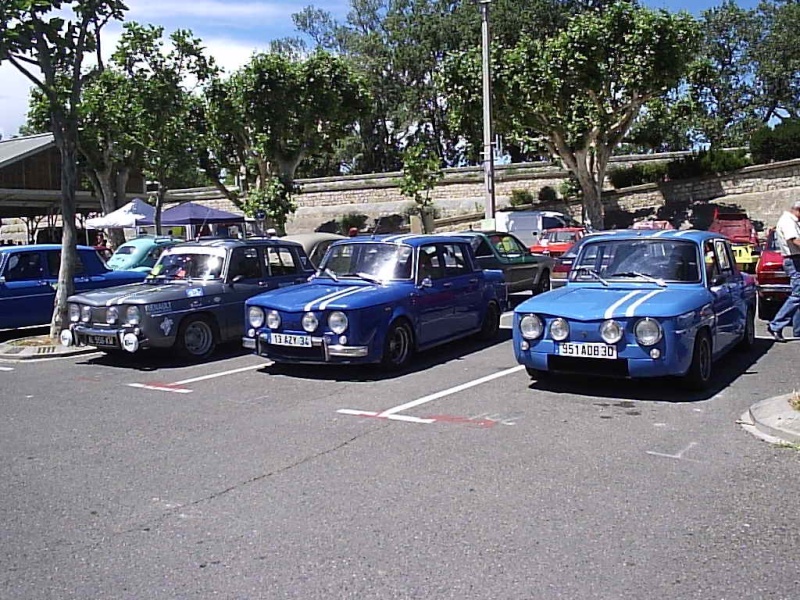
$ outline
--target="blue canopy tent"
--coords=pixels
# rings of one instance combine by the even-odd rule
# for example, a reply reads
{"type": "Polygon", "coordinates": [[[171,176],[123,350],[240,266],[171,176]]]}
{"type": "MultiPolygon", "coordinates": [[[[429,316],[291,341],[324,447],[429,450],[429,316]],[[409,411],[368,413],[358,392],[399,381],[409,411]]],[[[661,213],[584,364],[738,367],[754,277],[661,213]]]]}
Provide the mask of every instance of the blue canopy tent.
{"type": "MultiPolygon", "coordinates": [[[[211,235],[210,225],[238,225],[240,231],[244,232],[245,216],[190,202],[185,202],[162,212],[161,221],[162,226],[181,226],[192,227],[196,235],[211,235]]],[[[154,225],[154,217],[140,221],[138,225],[154,225]]]]}

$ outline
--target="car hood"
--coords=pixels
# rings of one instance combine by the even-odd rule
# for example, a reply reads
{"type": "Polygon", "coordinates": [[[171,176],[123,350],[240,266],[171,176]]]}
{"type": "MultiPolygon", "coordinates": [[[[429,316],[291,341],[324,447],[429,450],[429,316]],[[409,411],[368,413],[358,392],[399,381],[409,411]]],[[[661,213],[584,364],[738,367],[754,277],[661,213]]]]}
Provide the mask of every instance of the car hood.
{"type": "Polygon", "coordinates": [[[351,280],[334,282],[328,279],[319,279],[311,282],[273,290],[250,298],[246,304],[287,312],[318,310],[353,310],[391,301],[402,295],[406,295],[415,288],[413,282],[393,282],[383,285],[351,280]]]}
{"type": "Polygon", "coordinates": [[[170,301],[213,294],[218,294],[222,292],[223,284],[216,281],[191,284],[187,283],[172,283],[168,282],[156,283],[145,282],[97,290],[74,295],[69,298],[69,302],[76,302],[93,306],[107,306],[126,303],[131,304],[146,304],[170,301]]]}
{"type": "Polygon", "coordinates": [[[649,316],[659,318],[673,317],[698,308],[711,300],[709,292],[700,286],[673,285],[665,287],[650,285],[636,287],[614,288],[568,285],[559,289],[542,294],[525,301],[516,307],[515,312],[545,314],[583,321],[613,318],[625,318],[649,316]]]}

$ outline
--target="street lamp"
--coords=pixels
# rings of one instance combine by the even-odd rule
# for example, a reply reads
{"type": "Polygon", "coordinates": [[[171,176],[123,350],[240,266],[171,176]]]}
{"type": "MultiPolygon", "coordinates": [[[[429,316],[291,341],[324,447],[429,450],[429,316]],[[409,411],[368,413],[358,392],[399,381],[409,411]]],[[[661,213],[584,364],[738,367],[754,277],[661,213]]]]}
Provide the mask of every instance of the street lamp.
{"type": "Polygon", "coordinates": [[[478,0],[481,13],[482,45],[483,110],[483,164],[484,168],[485,220],[494,219],[495,214],[494,162],[492,139],[493,135],[492,130],[491,76],[490,57],[489,5],[492,0],[478,0]]]}

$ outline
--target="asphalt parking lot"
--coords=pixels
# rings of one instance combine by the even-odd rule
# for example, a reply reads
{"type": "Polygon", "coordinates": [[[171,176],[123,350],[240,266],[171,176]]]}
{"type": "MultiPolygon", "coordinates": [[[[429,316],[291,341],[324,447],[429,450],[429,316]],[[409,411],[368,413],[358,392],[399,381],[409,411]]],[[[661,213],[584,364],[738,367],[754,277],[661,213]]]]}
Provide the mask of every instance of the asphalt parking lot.
{"type": "Polygon", "coordinates": [[[754,353],[730,356],[717,369],[714,388],[703,394],[688,394],[672,381],[608,381],[567,377],[533,383],[514,361],[507,336],[493,345],[467,341],[418,356],[409,370],[390,376],[370,368],[276,366],[230,346],[203,365],[179,364],[168,353],[119,358],[91,353],[63,359],[0,364],[2,477],[0,483],[3,540],[0,567],[0,597],[8,598],[576,598],[794,598],[800,584],[797,529],[798,451],[760,442],[737,426],[737,419],[754,401],[797,389],[797,342],[774,345],[762,331],[754,353]]]}

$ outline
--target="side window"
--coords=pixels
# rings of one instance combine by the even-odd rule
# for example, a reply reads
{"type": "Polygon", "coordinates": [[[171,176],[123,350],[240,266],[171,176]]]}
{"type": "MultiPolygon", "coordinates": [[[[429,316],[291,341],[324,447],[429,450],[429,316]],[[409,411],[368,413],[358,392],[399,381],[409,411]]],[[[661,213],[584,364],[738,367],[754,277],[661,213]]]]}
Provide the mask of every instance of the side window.
{"type": "Polygon", "coordinates": [[[725,277],[733,275],[733,261],[730,254],[729,247],[723,240],[715,240],[715,249],[720,268],[725,277]]]}
{"type": "Polygon", "coordinates": [[[149,251],[143,261],[142,265],[148,267],[152,267],[157,263],[158,259],[163,252],[166,248],[166,246],[156,246],[149,251]]]}
{"type": "Polygon", "coordinates": [[[232,253],[231,258],[231,262],[228,274],[228,279],[232,281],[236,277],[240,276],[245,280],[257,280],[261,278],[261,269],[257,248],[237,248],[232,253]]]}
{"type": "Polygon", "coordinates": [[[471,272],[471,268],[467,260],[466,254],[461,246],[457,244],[447,244],[442,247],[443,251],[443,256],[445,268],[445,273],[447,277],[454,277],[467,274],[471,272]]]}
{"type": "MultiPolygon", "coordinates": [[[[49,273],[52,278],[58,278],[60,270],[61,255],[61,251],[52,251],[47,253],[47,260],[49,273]]],[[[81,253],[78,251],[74,274],[76,276],[80,276],[84,275],[86,271],[82,260],[81,253]]]]}
{"type": "Polygon", "coordinates": [[[269,272],[270,276],[275,276],[292,275],[298,273],[298,265],[296,260],[290,249],[286,247],[273,246],[265,247],[265,259],[269,272]]]}
{"type": "Polygon", "coordinates": [[[443,278],[445,274],[441,258],[436,245],[428,245],[426,246],[421,246],[419,250],[419,255],[418,278],[420,281],[425,278],[428,277],[434,280],[443,278]]]}
{"type": "Polygon", "coordinates": [[[476,257],[492,256],[492,251],[489,245],[485,239],[480,238],[480,242],[475,250],[476,257]]]}
{"type": "Polygon", "coordinates": [[[720,266],[717,259],[714,247],[711,241],[705,241],[703,250],[705,271],[706,270],[707,285],[710,286],[712,281],[721,274],[720,266]]]}
{"type": "Polygon", "coordinates": [[[8,259],[5,269],[4,275],[7,282],[36,280],[41,279],[44,275],[44,271],[40,252],[21,252],[12,254],[8,259]]]}

